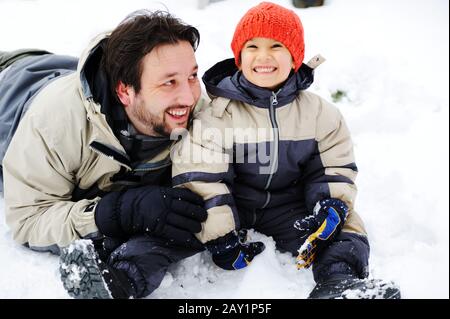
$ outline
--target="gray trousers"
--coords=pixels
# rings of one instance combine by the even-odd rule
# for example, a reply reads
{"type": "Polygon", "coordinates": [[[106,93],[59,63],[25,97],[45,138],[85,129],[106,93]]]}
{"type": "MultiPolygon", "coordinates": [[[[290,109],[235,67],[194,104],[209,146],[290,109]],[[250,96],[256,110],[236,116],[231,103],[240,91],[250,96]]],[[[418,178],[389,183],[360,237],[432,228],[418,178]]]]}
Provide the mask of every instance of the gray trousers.
{"type": "Polygon", "coordinates": [[[33,56],[45,54],[49,54],[50,52],[44,50],[34,49],[19,49],[19,50],[4,52],[6,51],[0,51],[0,72],[1,72],[15,62],[25,57],[29,56],[33,56]]]}

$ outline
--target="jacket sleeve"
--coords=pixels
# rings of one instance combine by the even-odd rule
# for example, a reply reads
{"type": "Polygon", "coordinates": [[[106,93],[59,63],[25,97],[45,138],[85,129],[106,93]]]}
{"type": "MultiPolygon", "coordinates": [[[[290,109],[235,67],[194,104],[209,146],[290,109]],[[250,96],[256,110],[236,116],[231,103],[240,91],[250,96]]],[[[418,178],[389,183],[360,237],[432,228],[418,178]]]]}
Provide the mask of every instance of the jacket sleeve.
{"type": "Polygon", "coordinates": [[[5,155],[3,162],[5,208],[6,221],[11,230],[16,241],[36,250],[49,251],[59,254],[59,248],[66,246],[76,239],[96,235],[98,230],[95,224],[93,212],[85,212],[86,207],[100,199],[72,201],[72,193],[76,184],[76,172],[84,159],[81,145],[82,133],[71,130],[70,123],[56,125],[47,119],[49,114],[34,112],[30,109],[21,121],[5,155]]]}
{"type": "Polygon", "coordinates": [[[330,198],[337,198],[345,202],[349,208],[349,213],[343,231],[356,232],[354,233],[366,234],[362,220],[354,210],[354,203],[357,191],[355,181],[357,174],[357,167],[354,160],[353,145],[350,134],[344,119],[337,108],[324,100],[320,98],[321,104],[316,120],[316,148],[313,154],[305,166],[304,176],[305,184],[305,198],[308,211],[312,212],[315,204],[321,199],[330,198]]]}
{"type": "Polygon", "coordinates": [[[231,116],[225,112],[219,116],[214,114],[214,107],[209,107],[198,114],[189,133],[178,142],[172,151],[172,165],[173,187],[185,187],[203,197],[208,214],[208,218],[202,225],[202,231],[195,236],[203,243],[219,238],[236,229],[239,223],[231,190],[234,176],[232,161],[232,136],[230,141],[226,141],[225,128],[230,127],[231,116]]]}

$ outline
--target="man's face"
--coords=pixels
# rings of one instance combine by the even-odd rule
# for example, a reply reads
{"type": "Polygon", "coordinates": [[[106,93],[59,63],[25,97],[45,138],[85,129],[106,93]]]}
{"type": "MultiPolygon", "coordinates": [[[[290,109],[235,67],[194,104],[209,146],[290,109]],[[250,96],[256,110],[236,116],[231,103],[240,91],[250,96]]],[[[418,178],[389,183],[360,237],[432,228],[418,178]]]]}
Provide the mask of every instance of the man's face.
{"type": "Polygon", "coordinates": [[[198,68],[193,49],[189,42],[183,41],[176,44],[167,44],[156,47],[144,57],[142,62],[143,70],[141,78],[141,91],[136,94],[133,88],[129,86],[124,87],[127,95],[124,101],[119,91],[119,97],[124,105],[127,114],[131,122],[140,133],[152,136],[169,136],[174,129],[187,128],[190,116],[200,96],[201,89],[197,74],[198,68]]]}

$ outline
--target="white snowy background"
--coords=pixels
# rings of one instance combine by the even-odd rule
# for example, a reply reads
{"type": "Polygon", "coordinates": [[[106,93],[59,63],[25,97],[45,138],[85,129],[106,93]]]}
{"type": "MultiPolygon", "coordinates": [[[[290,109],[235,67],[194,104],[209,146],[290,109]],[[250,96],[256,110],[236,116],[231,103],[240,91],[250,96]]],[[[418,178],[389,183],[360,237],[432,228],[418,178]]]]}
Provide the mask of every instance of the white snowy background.
{"type": "MultiPolygon", "coordinates": [[[[316,70],[315,84],[309,89],[328,99],[338,90],[346,92],[346,97],[336,104],[343,113],[352,132],[359,171],[357,182],[359,189],[356,208],[364,220],[370,237],[371,247],[370,267],[371,277],[392,280],[399,284],[404,298],[449,298],[449,90],[449,2],[445,0],[325,0],[325,7],[294,9],[290,0],[280,0],[275,2],[295,10],[301,18],[305,29],[306,61],[319,52],[328,60],[316,70]]],[[[257,4],[259,0],[227,0],[215,3],[202,10],[197,9],[197,0],[127,1],[93,0],[0,0],[0,51],[29,47],[42,48],[57,53],[78,56],[90,39],[100,32],[114,27],[129,13],[137,9],[166,9],[201,30],[201,42],[197,54],[201,74],[219,60],[232,56],[229,46],[236,23],[249,8],[257,4]]],[[[223,271],[216,267],[206,253],[198,254],[170,268],[162,284],[149,298],[306,298],[314,284],[310,270],[296,270],[294,257],[275,251],[273,239],[251,231],[252,240],[263,240],[267,248],[247,269],[233,272],[223,271]]],[[[0,298],[69,298],[59,280],[58,257],[50,254],[33,252],[15,243],[4,219],[4,202],[0,194],[0,298]]]]}

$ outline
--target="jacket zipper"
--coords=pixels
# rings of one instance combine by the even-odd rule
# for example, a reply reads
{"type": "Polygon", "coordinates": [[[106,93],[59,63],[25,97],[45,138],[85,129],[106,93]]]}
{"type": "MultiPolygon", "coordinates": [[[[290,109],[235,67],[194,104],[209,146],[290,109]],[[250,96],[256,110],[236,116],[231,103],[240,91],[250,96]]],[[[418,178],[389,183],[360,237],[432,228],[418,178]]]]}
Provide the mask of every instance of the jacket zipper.
{"type": "Polygon", "coordinates": [[[269,204],[271,197],[270,191],[267,191],[271,184],[275,170],[278,165],[278,160],[279,138],[279,131],[278,124],[276,118],[276,107],[278,104],[277,96],[281,90],[281,89],[277,92],[272,92],[272,97],[271,95],[270,101],[269,114],[273,130],[273,142],[274,148],[272,153],[271,151],[271,164],[268,177],[264,188],[267,192],[266,200],[262,208],[264,208],[269,204]]]}
{"type": "Polygon", "coordinates": [[[162,163],[161,165],[150,168],[138,168],[133,170],[133,171],[140,172],[145,172],[158,170],[162,168],[168,167],[168,166],[172,165],[172,163],[169,159],[169,161],[162,163]]]}
{"type": "Polygon", "coordinates": [[[104,156],[117,163],[121,166],[122,166],[128,169],[128,170],[132,170],[131,167],[121,162],[114,158],[115,157],[111,154],[106,154],[106,153],[101,151],[94,147],[95,146],[90,145],[89,148],[90,149],[96,153],[100,155],[104,156]]]}
{"type": "Polygon", "coordinates": [[[120,165],[131,171],[136,172],[146,172],[155,171],[169,166],[173,164],[172,163],[171,161],[164,162],[160,165],[150,168],[143,168],[133,169],[129,166],[114,158],[115,157],[111,154],[105,154],[107,153],[101,151],[94,146],[90,145],[89,148],[96,153],[105,156],[114,161],[120,165]]]}

